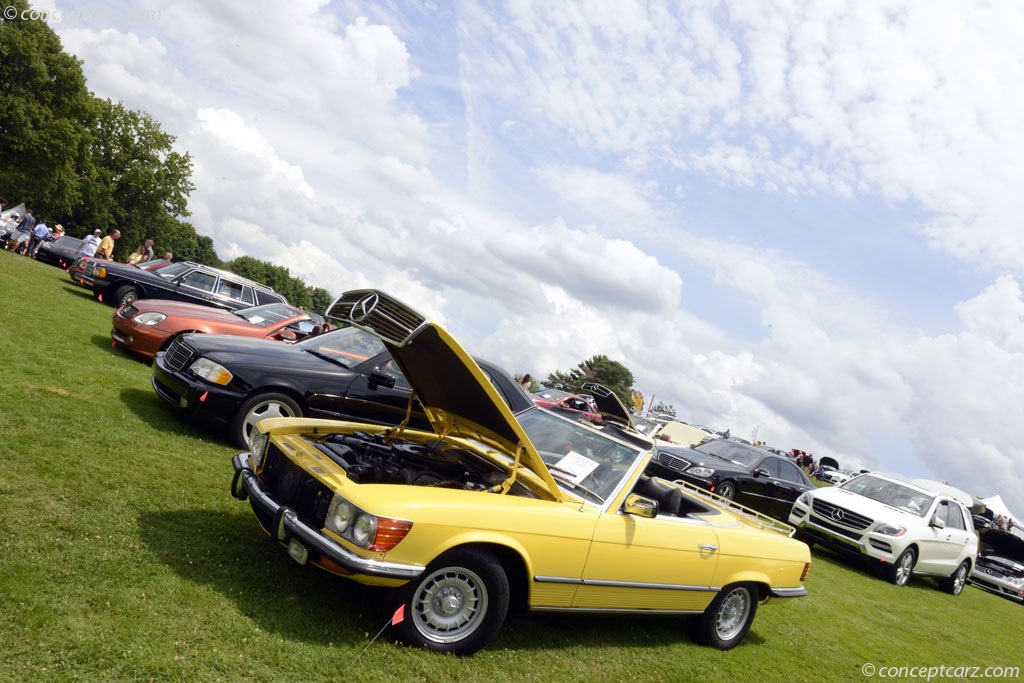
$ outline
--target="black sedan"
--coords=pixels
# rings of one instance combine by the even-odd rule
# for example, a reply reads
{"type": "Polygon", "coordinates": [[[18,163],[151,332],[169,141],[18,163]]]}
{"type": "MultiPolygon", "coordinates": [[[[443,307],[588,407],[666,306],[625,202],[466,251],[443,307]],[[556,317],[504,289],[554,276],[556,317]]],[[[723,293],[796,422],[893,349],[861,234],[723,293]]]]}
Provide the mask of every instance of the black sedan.
{"type": "Polygon", "coordinates": [[[117,308],[141,298],[155,298],[211,306],[228,310],[237,310],[257,305],[286,302],[285,297],[264,285],[231,273],[201,264],[184,261],[172,263],[153,271],[131,265],[96,259],[85,264],[83,276],[91,279],[94,297],[117,308]]]}
{"type": "Polygon", "coordinates": [[[754,446],[727,439],[718,439],[703,444],[693,449],[659,444],[648,468],[649,473],[673,480],[680,479],[778,519],[786,520],[794,501],[805,491],[815,488],[805,473],[790,460],[754,446]]]}
{"type": "Polygon", "coordinates": [[[37,261],[45,262],[63,269],[69,268],[74,262],[76,258],[76,252],[83,242],[79,238],[64,235],[54,240],[47,240],[40,244],[35,257],[37,261]]]}
{"type": "MultiPolygon", "coordinates": [[[[411,409],[410,425],[429,429],[429,423],[417,400],[410,405],[411,388],[378,337],[347,326],[290,345],[270,340],[198,333],[177,338],[154,358],[152,383],[156,393],[188,415],[225,429],[230,442],[247,449],[254,426],[263,418],[301,416],[319,418],[346,419],[383,424],[399,424],[411,409]]],[[[476,359],[514,413],[533,405],[528,395],[507,372],[491,363],[476,359]]]]}

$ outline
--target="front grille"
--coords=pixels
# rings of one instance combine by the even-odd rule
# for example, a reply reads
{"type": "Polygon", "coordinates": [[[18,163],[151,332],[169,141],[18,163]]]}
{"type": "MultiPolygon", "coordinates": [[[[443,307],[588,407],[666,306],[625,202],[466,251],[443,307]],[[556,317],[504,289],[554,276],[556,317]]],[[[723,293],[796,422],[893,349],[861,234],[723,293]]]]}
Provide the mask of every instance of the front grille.
{"type": "Polygon", "coordinates": [[[863,530],[869,527],[874,522],[871,518],[858,514],[847,509],[821,500],[815,499],[812,503],[812,510],[817,516],[835,523],[841,524],[852,529],[863,530]]]}
{"type": "Polygon", "coordinates": [[[122,317],[126,319],[130,319],[134,317],[139,312],[137,308],[130,304],[128,304],[121,309],[118,314],[122,317]]]}
{"type": "Polygon", "coordinates": [[[165,363],[170,370],[181,371],[189,365],[195,354],[195,350],[184,341],[183,337],[176,337],[168,347],[165,357],[165,363]]]}
{"type": "Polygon", "coordinates": [[[374,290],[357,290],[345,293],[334,302],[328,310],[325,317],[369,330],[384,340],[400,347],[408,343],[417,332],[427,324],[427,318],[399,301],[382,292],[374,290]]]}
{"type": "Polygon", "coordinates": [[[670,468],[681,472],[686,470],[690,466],[690,462],[679,456],[665,451],[659,451],[657,458],[658,463],[670,468]]]}
{"type": "Polygon", "coordinates": [[[323,528],[331,499],[333,494],[328,488],[290,460],[272,443],[268,448],[265,461],[258,477],[262,486],[279,505],[286,506],[296,511],[301,521],[314,528],[323,528]]]}
{"type": "Polygon", "coordinates": [[[814,523],[821,527],[829,530],[835,533],[855,540],[859,540],[861,536],[860,532],[849,530],[831,523],[819,517],[815,517],[814,523]]]}

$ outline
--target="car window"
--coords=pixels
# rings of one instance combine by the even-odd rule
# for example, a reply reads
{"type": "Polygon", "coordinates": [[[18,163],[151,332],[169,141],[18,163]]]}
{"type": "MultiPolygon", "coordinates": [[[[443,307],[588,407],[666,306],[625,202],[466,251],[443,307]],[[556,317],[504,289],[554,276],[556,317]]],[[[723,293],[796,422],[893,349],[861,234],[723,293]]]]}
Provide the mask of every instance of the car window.
{"type": "Polygon", "coordinates": [[[247,299],[244,294],[248,288],[240,283],[221,278],[217,286],[217,294],[238,301],[245,301],[252,304],[252,298],[251,293],[247,299]]]}
{"type": "MultiPolygon", "coordinates": [[[[233,313],[250,323],[262,327],[270,327],[284,320],[303,314],[303,311],[286,304],[269,304],[242,309],[233,313]]],[[[311,330],[313,324],[311,321],[309,326],[311,330]]]]}
{"type": "Polygon", "coordinates": [[[335,362],[344,367],[350,368],[360,364],[372,358],[386,349],[383,342],[375,336],[353,327],[344,327],[319,335],[313,336],[298,342],[296,346],[325,359],[335,362]]]}
{"type": "Polygon", "coordinates": [[[577,495],[583,495],[582,487],[597,494],[601,501],[606,500],[619,486],[641,454],[639,449],[588,428],[582,424],[542,410],[532,409],[519,414],[517,418],[559,485],[577,495]]]}
{"type": "Polygon", "coordinates": [[[723,439],[719,439],[698,446],[696,450],[723,458],[745,467],[750,467],[761,456],[757,453],[746,449],[742,446],[733,442],[723,439]]]}
{"type": "Polygon", "coordinates": [[[411,391],[411,386],[408,382],[399,368],[392,358],[374,369],[395,379],[395,388],[411,391]]]}
{"type": "Polygon", "coordinates": [[[152,272],[165,279],[173,279],[192,269],[193,267],[186,263],[173,263],[158,269],[152,272]]]}
{"type": "Polygon", "coordinates": [[[771,477],[776,478],[779,476],[778,458],[766,457],[761,463],[757,465],[757,469],[765,469],[771,477]]]}
{"type": "Polygon", "coordinates": [[[942,520],[945,524],[947,528],[966,530],[965,524],[959,508],[956,504],[948,501],[943,501],[937,510],[936,517],[942,520]]]}
{"type": "Polygon", "coordinates": [[[867,474],[863,474],[840,485],[844,489],[864,496],[910,513],[923,517],[928,514],[935,497],[897,482],[867,474]]]}
{"type": "Polygon", "coordinates": [[[779,459],[779,478],[785,481],[802,484],[805,483],[800,471],[793,463],[779,459]]]}
{"type": "Polygon", "coordinates": [[[569,407],[576,410],[583,411],[588,411],[589,407],[587,403],[581,399],[571,397],[566,399],[564,403],[569,407]]]}
{"type": "Polygon", "coordinates": [[[182,278],[181,283],[199,290],[212,293],[214,290],[217,280],[216,275],[197,270],[188,274],[182,278]]]}

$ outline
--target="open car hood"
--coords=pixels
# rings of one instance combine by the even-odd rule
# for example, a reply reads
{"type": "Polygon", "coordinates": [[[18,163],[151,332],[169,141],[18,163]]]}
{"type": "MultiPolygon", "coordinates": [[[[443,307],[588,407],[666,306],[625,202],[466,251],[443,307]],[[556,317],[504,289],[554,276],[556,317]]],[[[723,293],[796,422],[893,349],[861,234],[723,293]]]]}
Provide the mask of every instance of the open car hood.
{"type": "Polygon", "coordinates": [[[1024,539],[1009,532],[996,529],[984,529],[979,531],[979,538],[983,554],[993,553],[1024,564],[1024,539]]]}
{"type": "Polygon", "coordinates": [[[634,431],[638,431],[628,411],[618,397],[609,388],[594,382],[587,382],[580,387],[594,397],[594,402],[603,420],[621,425],[634,431]]]}
{"type": "Polygon", "coordinates": [[[456,435],[492,443],[514,456],[518,451],[520,460],[544,482],[554,500],[562,500],[562,494],[540,455],[511,411],[476,362],[446,330],[402,302],[383,292],[368,289],[345,292],[328,309],[326,317],[334,321],[355,326],[379,337],[402,370],[435,431],[441,436],[456,435]]]}

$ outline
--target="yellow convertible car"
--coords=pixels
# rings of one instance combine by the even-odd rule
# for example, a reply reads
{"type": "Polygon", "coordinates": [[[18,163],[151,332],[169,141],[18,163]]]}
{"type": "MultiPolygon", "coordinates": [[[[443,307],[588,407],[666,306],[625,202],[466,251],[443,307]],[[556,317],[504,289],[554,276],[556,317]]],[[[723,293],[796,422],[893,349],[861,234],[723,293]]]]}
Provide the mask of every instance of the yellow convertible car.
{"type": "MultiPolygon", "coordinates": [[[[700,640],[723,650],[737,645],[749,630],[759,604],[806,595],[803,583],[811,564],[807,545],[794,539],[789,526],[692,488],[645,475],[653,444],[628,426],[628,416],[605,411],[605,425],[598,429],[531,405],[515,414],[490,378],[443,328],[381,291],[363,290],[345,293],[329,309],[327,317],[373,334],[384,342],[429,419],[434,431],[306,418],[273,418],[260,421],[250,451],[234,456],[233,496],[250,502],[260,525],[298,561],[367,584],[396,588],[392,629],[398,640],[437,651],[468,655],[489,643],[511,610],[616,614],[699,614],[700,640]]],[[[394,371],[378,375],[381,382],[394,381],[394,371]]],[[[605,395],[599,405],[621,404],[605,395]]]]}

